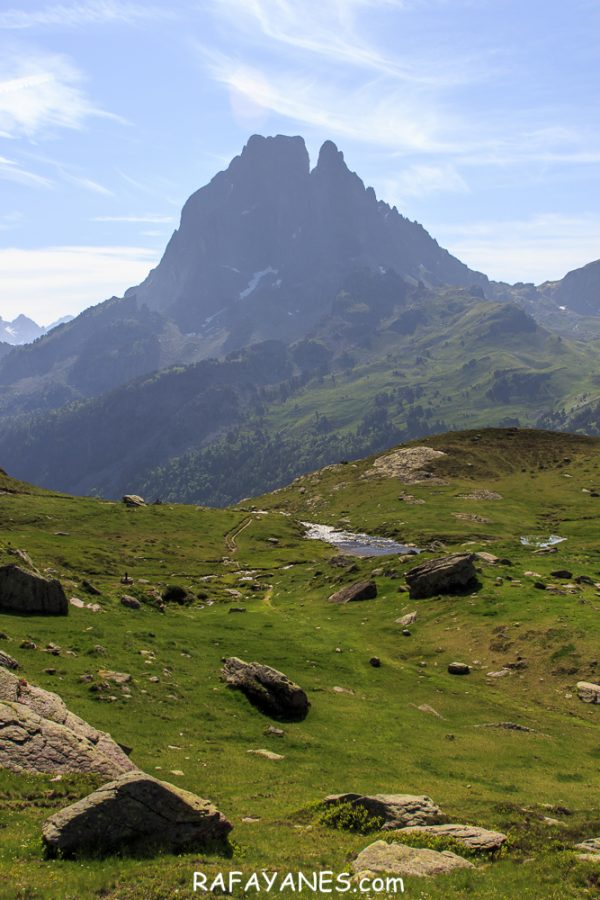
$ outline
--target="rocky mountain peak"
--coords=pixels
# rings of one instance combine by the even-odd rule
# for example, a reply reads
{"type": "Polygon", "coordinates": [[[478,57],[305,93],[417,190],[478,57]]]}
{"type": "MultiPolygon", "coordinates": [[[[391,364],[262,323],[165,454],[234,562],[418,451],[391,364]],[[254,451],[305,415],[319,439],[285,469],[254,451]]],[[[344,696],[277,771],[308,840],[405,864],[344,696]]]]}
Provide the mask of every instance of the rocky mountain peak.
{"type": "Polygon", "coordinates": [[[339,150],[333,141],[327,139],[320,148],[317,165],[317,169],[324,172],[329,172],[342,169],[347,170],[343,152],[339,150]]]}

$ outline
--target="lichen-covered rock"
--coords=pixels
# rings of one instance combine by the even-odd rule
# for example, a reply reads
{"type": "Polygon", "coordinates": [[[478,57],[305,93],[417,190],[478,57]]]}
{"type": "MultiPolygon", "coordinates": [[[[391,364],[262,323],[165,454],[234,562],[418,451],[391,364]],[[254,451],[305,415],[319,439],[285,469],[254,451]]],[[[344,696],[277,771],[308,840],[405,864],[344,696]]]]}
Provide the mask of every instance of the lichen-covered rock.
{"type": "Polygon", "coordinates": [[[347,586],[337,591],[328,598],[330,603],[343,604],[350,602],[376,598],[377,594],[377,587],[375,582],[371,580],[363,580],[347,586]]]}
{"type": "Polygon", "coordinates": [[[426,561],[408,571],[405,576],[410,592],[411,598],[418,599],[428,598],[437,594],[450,593],[462,590],[476,583],[476,571],[473,563],[475,554],[465,553],[459,553],[436,559],[426,561]]]}
{"type": "Polygon", "coordinates": [[[69,604],[61,583],[56,579],[48,579],[36,572],[25,568],[19,565],[11,563],[7,565],[0,566],[0,611],[8,611],[27,614],[58,615],[68,615],[69,604]]]}
{"type": "Polygon", "coordinates": [[[451,823],[444,824],[407,827],[399,830],[398,835],[406,834],[421,833],[444,837],[449,837],[471,849],[480,852],[488,852],[492,853],[500,849],[507,839],[507,835],[503,833],[489,830],[481,827],[451,823]]]}
{"type": "Polygon", "coordinates": [[[28,683],[5,669],[0,668],[0,766],[11,769],[55,773],[82,772],[96,772],[110,777],[137,769],[126,754],[110,735],[94,728],[84,720],[70,712],[59,696],[28,683]]]}
{"type": "Polygon", "coordinates": [[[382,873],[403,876],[431,876],[443,874],[461,868],[473,868],[473,864],[467,860],[449,851],[436,851],[429,849],[412,847],[399,843],[388,843],[384,841],[377,841],[364,849],[351,864],[354,872],[368,871],[374,873],[382,873]]]}
{"type": "MultiPolygon", "coordinates": [[[[117,764],[114,759],[104,753],[100,743],[93,743],[85,736],[51,720],[43,718],[23,704],[0,701],[0,768],[37,773],[97,773],[111,778],[125,769],[117,764]]],[[[135,768],[125,756],[127,768],[135,768]]]]}
{"type": "Polygon", "coordinates": [[[586,703],[595,704],[600,704],[600,684],[582,681],[577,683],[577,690],[579,699],[586,703]]]}
{"type": "Polygon", "coordinates": [[[373,817],[383,819],[383,830],[395,829],[410,826],[442,823],[446,819],[441,810],[430,797],[423,795],[391,794],[364,795],[353,793],[326,796],[324,803],[327,807],[345,803],[364,808],[373,817]]]}
{"type": "Polygon", "coordinates": [[[50,854],[60,853],[66,856],[89,852],[105,854],[139,849],[159,851],[188,852],[199,850],[217,842],[224,842],[233,826],[212,803],[191,793],[140,772],[126,774],[104,785],[86,797],[53,815],[44,823],[42,834],[44,844],[50,854]]]}
{"type": "Polygon", "coordinates": [[[256,662],[246,662],[236,657],[231,657],[223,660],[222,678],[231,688],[241,690],[249,700],[264,712],[277,718],[296,720],[301,720],[307,715],[310,705],[306,694],[300,686],[292,681],[283,673],[269,666],[256,662]]]}

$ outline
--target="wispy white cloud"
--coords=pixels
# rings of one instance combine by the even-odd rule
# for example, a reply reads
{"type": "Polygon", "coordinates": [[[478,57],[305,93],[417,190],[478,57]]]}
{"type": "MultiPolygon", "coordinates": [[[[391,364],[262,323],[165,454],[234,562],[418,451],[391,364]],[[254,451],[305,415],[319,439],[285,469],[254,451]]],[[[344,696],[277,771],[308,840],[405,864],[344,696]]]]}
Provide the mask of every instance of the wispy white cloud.
{"type": "Polygon", "coordinates": [[[600,214],[591,213],[582,215],[542,214],[523,219],[504,221],[481,221],[466,225],[437,223],[432,229],[443,245],[471,267],[484,272],[494,279],[513,283],[519,281],[538,283],[563,277],[567,272],[600,257],[600,214]]]}
{"type": "Polygon", "coordinates": [[[122,223],[136,223],[159,224],[166,224],[171,223],[175,220],[173,216],[157,214],[144,214],[142,215],[103,215],[93,217],[92,221],[99,222],[122,223]]]}
{"type": "Polygon", "coordinates": [[[149,19],[153,21],[172,17],[172,12],[165,6],[146,5],[118,0],[88,0],[88,2],[65,3],[45,5],[36,9],[26,10],[15,8],[0,12],[0,29],[18,31],[35,28],[57,26],[63,28],[67,27],[98,26],[108,24],[130,24],[149,19]]]}
{"type": "Polygon", "coordinates": [[[427,171],[416,172],[413,187],[403,180],[404,195],[420,196],[439,190],[464,190],[464,175],[449,176],[449,167],[506,167],[529,163],[587,165],[600,162],[598,129],[565,124],[569,119],[551,95],[537,96],[535,105],[506,109],[501,86],[510,97],[515,81],[515,54],[501,37],[489,32],[473,33],[469,42],[456,43],[456,33],[446,33],[443,24],[456,6],[467,16],[471,6],[481,11],[490,0],[307,0],[300,5],[294,0],[210,0],[210,7],[222,31],[224,52],[212,46],[197,47],[212,78],[229,90],[232,113],[241,126],[263,128],[270,113],[287,118],[302,128],[327,136],[358,140],[402,157],[415,153],[438,157],[427,171]],[[471,114],[473,98],[489,86],[494,100],[484,107],[477,106],[477,118],[471,114]],[[437,28],[432,12],[444,13],[437,28]],[[433,167],[441,169],[442,177],[436,177],[433,167]],[[390,35],[398,36],[393,48],[390,35]]]}
{"type": "Polygon", "coordinates": [[[228,26],[250,39],[261,39],[272,45],[303,54],[310,53],[327,60],[331,64],[346,64],[356,68],[370,70],[373,74],[387,76],[417,85],[434,86],[447,89],[454,84],[464,83],[468,70],[475,64],[473,58],[457,52],[450,58],[438,59],[435,67],[422,53],[417,56],[404,47],[402,54],[389,55],[367,39],[368,18],[375,13],[404,10],[415,5],[401,0],[305,0],[301,3],[290,0],[212,0],[212,9],[216,16],[226,21],[228,26]]]}
{"type": "Polygon", "coordinates": [[[63,315],[73,314],[112,295],[121,296],[128,287],[140,282],[158,260],[158,253],[155,249],[131,246],[58,246],[27,250],[15,248],[0,249],[0,268],[2,275],[0,282],[0,310],[4,318],[12,319],[20,313],[28,314],[37,321],[48,323],[63,315]]]}
{"type": "Polygon", "coordinates": [[[428,164],[411,165],[396,177],[384,179],[382,183],[382,196],[389,202],[401,204],[404,199],[411,197],[421,198],[433,194],[442,192],[455,193],[469,193],[469,187],[466,181],[452,163],[428,164]]]}
{"type": "Polygon", "coordinates": [[[0,157],[0,179],[24,185],[29,187],[44,188],[51,188],[55,182],[50,179],[33,172],[23,167],[18,163],[13,160],[4,157],[0,157]]]}
{"type": "Polygon", "coordinates": [[[4,53],[0,61],[0,130],[11,136],[33,138],[40,134],[57,128],[80,129],[89,117],[113,118],[122,121],[116,116],[95,106],[83,90],[83,74],[63,55],[31,52],[4,53]]]}
{"type": "Polygon", "coordinates": [[[255,67],[242,64],[224,54],[205,50],[205,60],[213,78],[228,88],[239,110],[244,100],[255,108],[263,108],[301,124],[313,127],[328,135],[337,135],[386,147],[392,150],[400,149],[427,152],[451,150],[440,136],[445,117],[441,111],[430,109],[417,109],[417,102],[406,96],[400,85],[384,91],[378,83],[368,83],[353,92],[315,78],[278,71],[271,74],[255,67]]]}

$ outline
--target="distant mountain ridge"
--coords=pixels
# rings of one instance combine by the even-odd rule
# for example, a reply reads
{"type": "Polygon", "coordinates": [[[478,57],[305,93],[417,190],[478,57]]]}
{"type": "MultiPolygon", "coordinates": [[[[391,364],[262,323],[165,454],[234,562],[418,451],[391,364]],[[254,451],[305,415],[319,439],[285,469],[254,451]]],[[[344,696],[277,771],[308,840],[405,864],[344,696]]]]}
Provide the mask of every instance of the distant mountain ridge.
{"type": "Polygon", "coordinates": [[[312,169],[302,137],[254,135],[230,165],[190,197],[160,263],[141,284],[90,308],[33,342],[12,349],[0,340],[0,462],[22,478],[64,490],[117,496],[121,491],[147,491],[171,498],[220,504],[285,483],[299,473],[344,457],[363,455],[413,437],[473,425],[554,423],[567,426],[587,403],[584,427],[600,428],[596,407],[600,354],[590,337],[600,330],[600,305],[594,306],[600,278],[600,261],[571,273],[560,283],[506,285],[492,282],[441,248],[425,229],[382,201],[348,168],[338,147],[326,140],[312,169]],[[582,335],[586,344],[565,339],[582,335]]]}
{"type": "Polygon", "coordinates": [[[126,293],[175,322],[185,332],[194,332],[224,353],[263,339],[297,340],[322,316],[324,302],[331,302],[345,276],[353,269],[393,270],[414,283],[472,285],[487,286],[487,277],[472,270],[443,250],[422,226],[403,217],[397,209],[380,200],[345,163],[343,153],[329,140],[322,145],[316,166],[311,170],[307,149],[301,137],[254,135],[225,171],[218,173],[209,184],[192,195],[183,207],[180,227],[173,235],[160,262],[142,284],[126,293]]]}
{"type": "Polygon", "coordinates": [[[46,334],[54,328],[73,319],[73,316],[65,316],[47,326],[41,326],[27,316],[21,314],[12,321],[4,321],[0,315],[0,341],[13,346],[21,345],[30,343],[46,334]]]}

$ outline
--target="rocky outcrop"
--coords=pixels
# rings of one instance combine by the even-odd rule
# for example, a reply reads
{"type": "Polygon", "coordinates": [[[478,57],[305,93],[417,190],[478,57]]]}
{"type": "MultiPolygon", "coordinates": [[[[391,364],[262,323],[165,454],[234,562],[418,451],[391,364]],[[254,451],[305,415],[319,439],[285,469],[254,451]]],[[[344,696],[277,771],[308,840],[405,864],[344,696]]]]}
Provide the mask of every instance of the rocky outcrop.
{"type": "Polygon", "coordinates": [[[600,861],[600,837],[588,839],[575,845],[575,849],[580,850],[589,855],[593,855],[600,861]]]}
{"type": "Polygon", "coordinates": [[[377,841],[364,849],[351,864],[353,871],[357,873],[363,872],[382,873],[403,876],[431,876],[443,874],[457,869],[474,868],[473,864],[467,860],[449,851],[440,852],[428,849],[415,848],[399,843],[388,844],[384,841],[377,841]]]}
{"type": "Polygon", "coordinates": [[[256,662],[246,662],[234,656],[223,660],[222,678],[231,688],[241,690],[251,702],[264,712],[276,718],[295,720],[305,719],[310,706],[306,693],[299,685],[293,682],[283,673],[269,666],[256,662]]]}
{"type": "Polygon", "coordinates": [[[426,561],[408,571],[405,576],[410,592],[411,599],[423,599],[439,594],[455,593],[476,584],[476,572],[473,564],[474,554],[454,554],[444,557],[426,561]]]}
{"type": "Polygon", "coordinates": [[[417,826],[404,828],[399,831],[399,835],[421,833],[443,837],[449,837],[469,848],[478,852],[487,852],[492,853],[498,851],[507,840],[507,836],[503,833],[489,830],[481,827],[451,823],[435,825],[417,826]]]}
{"type": "Polygon", "coordinates": [[[397,624],[405,628],[413,624],[417,619],[417,611],[411,612],[395,620],[395,624],[397,624]]]}
{"type": "Polygon", "coordinates": [[[582,681],[577,683],[577,690],[579,699],[586,703],[595,704],[600,704],[600,684],[582,681]]]}
{"type": "Polygon", "coordinates": [[[325,798],[324,805],[329,806],[345,803],[364,808],[372,817],[383,819],[383,830],[393,829],[419,825],[437,824],[443,822],[445,818],[441,810],[430,797],[423,795],[389,794],[365,795],[350,793],[331,795],[325,798]]]}
{"type": "Polygon", "coordinates": [[[225,841],[233,826],[212,803],[193,794],[139,772],[134,771],[104,785],[93,793],[50,817],[44,824],[42,833],[44,845],[49,853],[68,856],[91,851],[104,854],[138,849],[177,852],[191,852],[215,843],[225,841]]]}
{"type": "Polygon", "coordinates": [[[16,670],[20,668],[18,661],[8,654],[0,650],[0,668],[3,668],[11,670],[16,670]]]}
{"type": "Polygon", "coordinates": [[[29,614],[58,615],[67,615],[69,607],[67,598],[60,582],[56,579],[48,579],[34,571],[12,563],[0,567],[0,611],[8,611],[29,614]]]}
{"type": "Polygon", "coordinates": [[[81,733],[72,730],[65,726],[41,717],[23,704],[0,701],[0,767],[15,771],[67,774],[74,773],[95,773],[111,777],[127,768],[136,768],[126,759],[126,766],[119,766],[114,759],[102,751],[104,742],[94,743],[81,733]]]}
{"type": "Polygon", "coordinates": [[[396,450],[374,460],[372,468],[365,472],[367,476],[379,475],[390,478],[394,477],[404,484],[418,484],[422,483],[435,484],[448,484],[446,480],[434,476],[432,469],[437,461],[447,456],[444,452],[425,446],[418,446],[396,450]]]}
{"type": "Polygon", "coordinates": [[[377,587],[374,581],[370,580],[363,580],[347,586],[337,591],[328,598],[330,603],[343,604],[350,602],[376,598],[377,594],[377,587]]]}
{"type": "Polygon", "coordinates": [[[142,507],[146,505],[145,500],[141,497],[137,495],[123,495],[122,501],[126,506],[131,508],[142,507]]]}
{"type": "Polygon", "coordinates": [[[0,766],[8,769],[55,773],[94,772],[111,777],[137,768],[109,734],[97,730],[79,717],[71,713],[58,695],[29,684],[5,669],[0,668],[0,766]]]}

